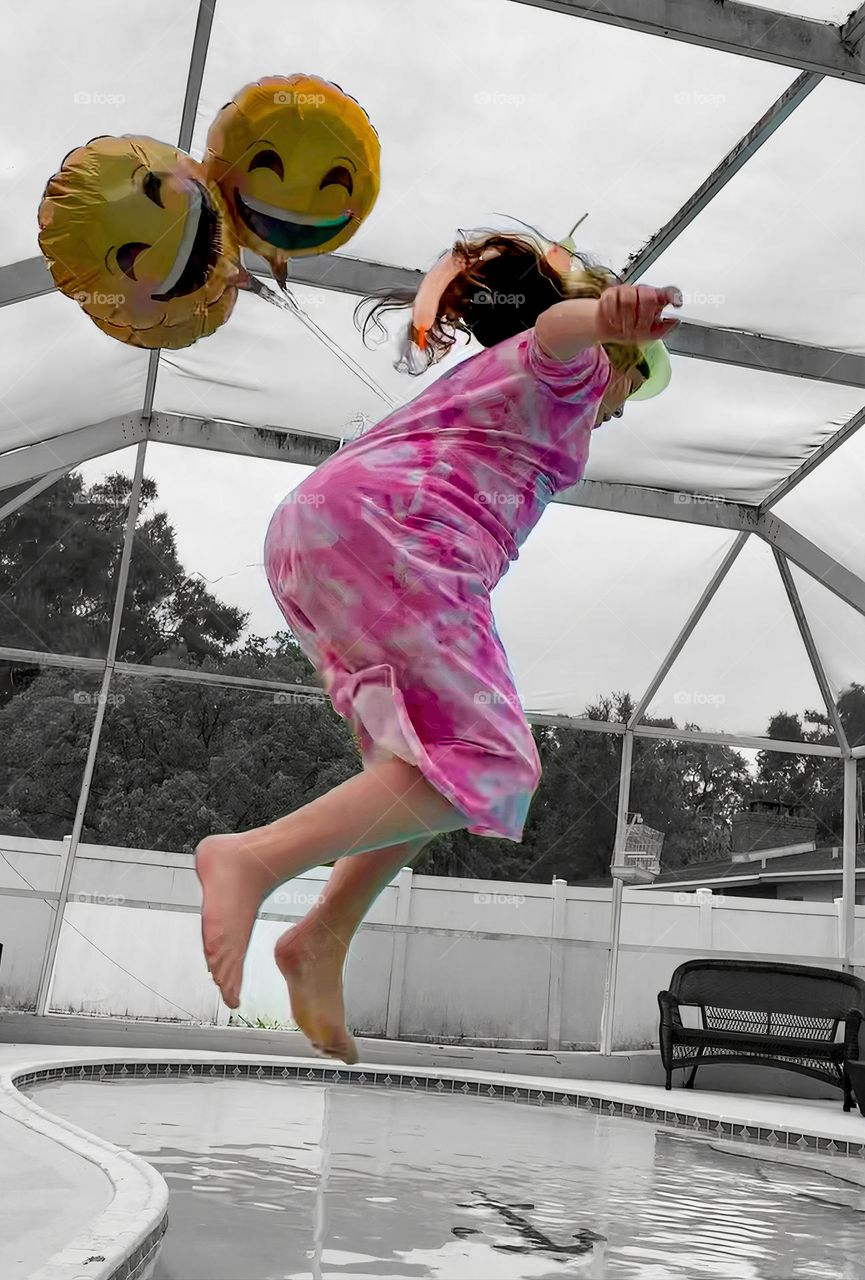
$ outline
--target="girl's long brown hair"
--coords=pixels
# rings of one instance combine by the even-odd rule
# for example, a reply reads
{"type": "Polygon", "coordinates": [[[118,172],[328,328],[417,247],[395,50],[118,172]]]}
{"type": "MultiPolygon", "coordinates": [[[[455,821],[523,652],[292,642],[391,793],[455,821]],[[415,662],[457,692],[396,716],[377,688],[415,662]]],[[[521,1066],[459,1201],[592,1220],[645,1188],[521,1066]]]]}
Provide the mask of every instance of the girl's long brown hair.
{"type": "MultiPolygon", "coordinates": [[[[571,298],[597,298],[618,280],[614,273],[579,256],[580,267],[561,275],[545,259],[547,244],[541,236],[489,232],[477,238],[464,236],[455,241],[452,252],[466,265],[443,292],[435,321],[426,334],[426,347],[421,353],[415,346],[409,363],[405,350],[398,366],[414,374],[420,373],[447,354],[462,333],[488,347],[533,327],[539,315],[557,302],[571,298]]],[[[366,342],[371,333],[381,340],[388,335],[381,318],[388,312],[412,307],[416,294],[414,289],[397,289],[364,298],[355,309],[355,321],[366,342]]],[[[639,347],[622,344],[604,344],[611,363],[623,373],[635,367],[644,357],[639,347]]],[[[409,321],[407,346],[417,337],[409,321]]]]}

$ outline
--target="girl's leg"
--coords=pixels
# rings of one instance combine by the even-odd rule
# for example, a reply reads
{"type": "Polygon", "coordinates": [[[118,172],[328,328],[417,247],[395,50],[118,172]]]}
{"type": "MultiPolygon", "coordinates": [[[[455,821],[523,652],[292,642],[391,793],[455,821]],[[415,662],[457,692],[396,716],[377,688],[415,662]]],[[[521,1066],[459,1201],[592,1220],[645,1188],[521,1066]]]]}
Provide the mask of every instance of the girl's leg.
{"type": "Polygon", "coordinates": [[[467,820],[425,779],[418,769],[395,756],[376,764],[286,817],[248,832],[206,837],[196,850],[196,867],[203,890],[202,923],[205,955],[209,969],[229,1007],[238,1007],[243,964],[254,920],[262,901],[277,885],[316,866],[349,855],[429,838],[438,833],[463,828],[467,820]]]}
{"type": "Polygon", "coordinates": [[[372,904],[399,869],[414,859],[425,845],[425,839],[364,853],[338,862],[332,870],[321,898],[304,919],[284,933],[276,944],[275,953],[276,962],[287,982],[292,1012],[299,1027],[320,1053],[351,1063],[357,1061],[357,1049],[346,1027],[343,994],[343,974],[349,943],[372,904]]]}

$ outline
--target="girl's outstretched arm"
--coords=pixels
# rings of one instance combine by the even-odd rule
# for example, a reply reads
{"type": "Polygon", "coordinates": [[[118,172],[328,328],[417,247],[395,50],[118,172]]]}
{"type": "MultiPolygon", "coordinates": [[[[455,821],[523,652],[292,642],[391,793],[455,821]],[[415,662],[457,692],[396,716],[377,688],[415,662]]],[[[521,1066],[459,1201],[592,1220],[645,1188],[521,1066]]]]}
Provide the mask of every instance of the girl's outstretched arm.
{"type": "Polygon", "coordinates": [[[662,338],[679,323],[675,318],[661,318],[661,313],[666,306],[682,306],[682,296],[679,290],[672,286],[659,289],[648,286],[614,286],[604,291],[599,299],[572,299],[557,303],[539,316],[535,326],[536,337],[543,351],[552,358],[561,361],[570,360],[581,351],[596,344],[610,342],[644,344],[662,338]]]}

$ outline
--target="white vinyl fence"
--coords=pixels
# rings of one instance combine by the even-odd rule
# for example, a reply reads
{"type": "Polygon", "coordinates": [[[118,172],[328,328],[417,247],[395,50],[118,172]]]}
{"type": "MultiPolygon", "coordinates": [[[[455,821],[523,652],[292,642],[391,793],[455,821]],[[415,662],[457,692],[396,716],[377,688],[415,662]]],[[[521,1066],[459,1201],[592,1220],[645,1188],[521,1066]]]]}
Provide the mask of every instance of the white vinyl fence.
{"type": "MultiPolygon", "coordinates": [[[[357,1033],[392,1038],[570,1049],[597,1048],[609,952],[611,891],[568,886],[478,881],[414,875],[407,869],[382,894],[352,945],[347,974],[348,1022],[357,1033]]],[[[215,1024],[229,1020],[202,962],[199,922],[200,895],[190,856],[81,844],[76,859],[51,991],[51,1011],[215,1024]]],[[[625,890],[613,1043],[617,1050],[657,1044],[657,995],[683,960],[708,954],[789,960],[838,968],[840,914],[835,904],[714,897],[707,889],[695,893],[625,890]]],[[[0,836],[0,1009],[33,1009],[49,927],[56,905],[64,843],[0,836]]],[[[246,967],[241,1014],[249,1020],[289,1021],[287,994],[271,955],[277,937],[316,902],[330,873],[319,868],[271,895],[255,928],[246,967]]],[[[865,909],[857,909],[857,940],[865,937],[865,909]]],[[[865,963],[865,947],[857,947],[857,973],[865,963]]]]}

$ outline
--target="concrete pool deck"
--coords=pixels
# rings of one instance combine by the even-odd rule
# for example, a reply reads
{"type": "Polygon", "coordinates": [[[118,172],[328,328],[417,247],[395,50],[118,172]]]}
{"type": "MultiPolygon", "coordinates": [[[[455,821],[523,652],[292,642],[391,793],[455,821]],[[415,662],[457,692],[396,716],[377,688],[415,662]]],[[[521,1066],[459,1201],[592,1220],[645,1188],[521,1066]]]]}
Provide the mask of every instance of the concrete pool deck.
{"type": "Polygon", "coordinates": [[[11,1277],[28,1276],[78,1234],[82,1224],[104,1212],[113,1198],[111,1183],[101,1170],[47,1135],[23,1126],[19,1120],[7,1114],[0,1113],[0,1199],[3,1205],[4,1230],[0,1237],[0,1275],[11,1277]]]}
{"type": "Polygon", "coordinates": [[[715,1133],[719,1140],[775,1142],[774,1153],[819,1160],[821,1166],[849,1170],[852,1182],[865,1180],[865,1119],[856,1111],[844,1114],[838,1101],[798,1100],[760,1095],[662,1089],[655,1085],[471,1069],[467,1060],[486,1051],[461,1050],[459,1066],[418,1065],[380,1061],[351,1068],[305,1056],[133,1048],[3,1043],[0,1047],[0,1203],[24,1206],[13,1219],[17,1227],[0,1242],[0,1272],[6,1280],[53,1280],[81,1274],[89,1280],[110,1280],[134,1247],[152,1238],[164,1213],[164,1182],[146,1163],[51,1116],[15,1089],[14,1078],[48,1069],[77,1068],[93,1074],[101,1064],[113,1064],[107,1077],[133,1073],[124,1064],[137,1064],[137,1073],[169,1063],[177,1073],[198,1065],[195,1075],[240,1073],[306,1078],[351,1080],[400,1087],[458,1087],[464,1092],[519,1098],[525,1102],[572,1103],[606,1112],[715,1133]],[[64,1269],[57,1252],[69,1241],[77,1251],[77,1269],[64,1269]]]}

